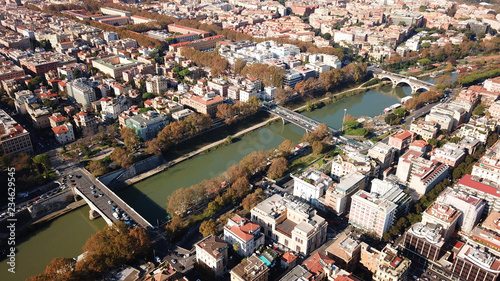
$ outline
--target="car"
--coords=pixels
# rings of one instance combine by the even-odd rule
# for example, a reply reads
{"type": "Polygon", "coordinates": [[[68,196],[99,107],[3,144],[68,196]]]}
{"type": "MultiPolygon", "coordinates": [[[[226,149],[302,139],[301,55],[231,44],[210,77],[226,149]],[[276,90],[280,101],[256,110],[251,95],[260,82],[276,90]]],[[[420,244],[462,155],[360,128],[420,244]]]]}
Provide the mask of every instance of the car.
{"type": "Polygon", "coordinates": [[[73,186],[76,186],[76,184],[74,183],[70,184],[73,186]]]}
{"type": "Polygon", "coordinates": [[[72,183],[76,182],[74,181],[76,180],[71,180],[72,183]]]}
{"type": "Polygon", "coordinates": [[[180,270],[185,270],[185,267],[181,265],[180,267],[179,265],[180,270]]]}
{"type": "Polygon", "coordinates": [[[176,259],[172,259],[171,262],[172,264],[176,264],[177,262],[177,260],[176,259]]]}
{"type": "Polygon", "coordinates": [[[110,204],[110,205],[114,203],[112,202],[114,201],[108,200],[108,204],[110,204]]]}
{"type": "Polygon", "coordinates": [[[93,189],[92,194],[96,194],[96,191],[94,190],[93,189]]]}
{"type": "Polygon", "coordinates": [[[32,201],[35,202],[39,200],[41,198],[37,197],[32,201]]]}
{"type": "Polygon", "coordinates": [[[97,196],[102,197],[104,195],[101,193],[97,196]]]}
{"type": "Polygon", "coordinates": [[[90,189],[94,190],[92,189],[95,189],[95,187],[96,186],[92,185],[91,184],[90,189]]]}

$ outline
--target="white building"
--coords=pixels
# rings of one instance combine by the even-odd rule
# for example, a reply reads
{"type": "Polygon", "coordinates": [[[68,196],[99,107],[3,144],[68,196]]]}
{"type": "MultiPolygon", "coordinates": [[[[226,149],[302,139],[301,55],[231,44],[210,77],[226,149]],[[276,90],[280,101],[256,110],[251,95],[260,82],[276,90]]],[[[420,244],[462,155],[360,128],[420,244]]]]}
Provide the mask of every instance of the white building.
{"type": "Polygon", "coordinates": [[[112,41],[115,41],[119,40],[119,35],[117,33],[113,32],[103,32],[104,40],[108,43],[112,41]]]}
{"type": "Polygon", "coordinates": [[[393,162],[395,153],[396,153],[396,149],[389,145],[382,142],[378,142],[372,147],[368,150],[368,156],[379,161],[380,161],[380,165],[383,170],[388,167],[389,167],[392,162],[393,162]]]}
{"type": "Polygon", "coordinates": [[[204,263],[208,267],[214,272],[216,276],[221,276],[226,273],[226,269],[228,262],[228,246],[226,242],[220,238],[216,236],[211,235],[204,238],[200,241],[195,244],[196,254],[196,261],[204,263]]]}
{"type": "Polygon", "coordinates": [[[84,107],[90,106],[90,104],[96,100],[96,96],[94,88],[92,87],[92,83],[89,79],[85,78],[78,78],[71,82],[67,83],[67,90],[68,96],[74,99],[84,107]]]}
{"type": "Polygon", "coordinates": [[[308,170],[299,175],[291,175],[294,180],[294,190],[293,195],[304,199],[310,202],[312,205],[317,206],[319,205],[318,199],[324,195],[326,190],[333,184],[333,180],[329,176],[318,171],[312,169],[308,169],[308,170]]]}
{"type": "Polygon", "coordinates": [[[153,76],[155,77],[148,78],[146,81],[146,91],[152,93],[156,95],[161,95],[165,91],[168,89],[168,80],[166,77],[162,76],[153,76]]]}
{"type": "Polygon", "coordinates": [[[458,189],[454,189],[447,187],[438,197],[435,201],[441,203],[450,205],[457,209],[461,211],[461,215],[459,216],[457,224],[461,227],[461,231],[469,234],[478,222],[481,217],[485,207],[486,207],[486,201],[476,196],[470,194],[464,191],[459,191],[458,189]]]}
{"type": "Polygon", "coordinates": [[[374,194],[369,193],[363,190],[360,190],[352,196],[352,202],[349,217],[349,222],[355,226],[370,232],[373,232],[380,237],[392,226],[397,212],[397,204],[385,199],[380,198],[374,194]]]}
{"type": "Polygon", "coordinates": [[[474,166],[471,174],[480,178],[488,180],[496,183],[500,182],[500,143],[498,140],[494,145],[489,148],[481,159],[479,159],[474,166]]]}
{"type": "Polygon", "coordinates": [[[61,144],[66,144],[75,141],[75,137],[73,127],[69,122],[62,125],[51,128],[54,133],[56,140],[61,144]]]}
{"type": "Polygon", "coordinates": [[[316,211],[310,207],[307,203],[294,201],[293,197],[285,197],[275,194],[264,201],[260,203],[251,210],[252,221],[262,226],[264,234],[280,245],[280,248],[292,250],[303,255],[307,255],[319,247],[326,241],[327,223],[324,218],[316,214],[316,211]]]}
{"type": "Polygon", "coordinates": [[[237,251],[239,255],[246,257],[251,255],[264,244],[264,240],[265,236],[261,231],[261,227],[259,225],[249,221],[243,218],[238,215],[234,215],[232,218],[228,219],[228,223],[224,227],[224,241],[230,245],[235,245],[236,242],[238,246],[237,251]]]}
{"type": "Polygon", "coordinates": [[[435,202],[422,214],[422,224],[428,224],[441,225],[444,230],[443,237],[446,241],[454,232],[459,218],[462,212],[456,208],[451,205],[443,203],[435,202]]]}
{"type": "Polygon", "coordinates": [[[444,163],[452,167],[458,166],[465,158],[466,154],[465,149],[457,144],[451,143],[446,143],[443,147],[434,149],[434,153],[431,157],[431,160],[440,161],[438,162],[444,163]]]}

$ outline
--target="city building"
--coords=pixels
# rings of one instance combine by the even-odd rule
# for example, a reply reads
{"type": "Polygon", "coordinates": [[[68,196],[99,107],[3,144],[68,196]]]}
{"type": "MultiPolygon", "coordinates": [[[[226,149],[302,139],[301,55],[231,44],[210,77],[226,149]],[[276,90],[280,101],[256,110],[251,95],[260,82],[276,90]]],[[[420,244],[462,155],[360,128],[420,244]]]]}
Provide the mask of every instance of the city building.
{"type": "Polygon", "coordinates": [[[496,183],[500,181],[500,141],[497,141],[494,145],[487,149],[484,155],[474,164],[472,172],[472,176],[476,176],[480,178],[488,180],[496,183]]]}
{"type": "Polygon", "coordinates": [[[427,259],[434,261],[439,260],[444,252],[445,239],[443,237],[444,230],[442,225],[436,224],[426,224],[419,222],[410,227],[404,234],[404,246],[405,256],[409,257],[414,261],[419,261],[427,262],[427,259]]]}
{"type": "Polygon", "coordinates": [[[500,274],[500,258],[494,253],[495,251],[486,247],[467,243],[462,246],[456,257],[451,270],[455,278],[471,281],[492,281],[497,280],[500,274]]]}
{"type": "Polygon", "coordinates": [[[41,53],[36,53],[29,57],[23,58],[19,60],[20,66],[24,68],[31,74],[35,76],[41,76],[50,71],[56,71],[58,66],[62,66],[68,64],[76,63],[76,59],[68,55],[60,53],[44,52],[39,52],[41,53]]]}
{"type": "Polygon", "coordinates": [[[494,212],[500,212],[500,187],[497,182],[490,181],[485,179],[481,179],[480,177],[471,175],[465,175],[456,183],[455,188],[461,191],[464,191],[472,195],[485,200],[486,202],[486,209],[488,213],[494,212]]]}
{"type": "Polygon", "coordinates": [[[423,153],[419,151],[409,150],[400,157],[396,173],[397,178],[402,182],[408,183],[408,187],[420,197],[425,194],[448,175],[448,167],[446,164],[433,160],[428,160],[423,158],[423,153]]]}
{"type": "Polygon", "coordinates": [[[476,196],[470,194],[464,191],[459,191],[458,189],[454,189],[447,187],[443,192],[442,191],[436,200],[437,202],[450,205],[462,212],[461,213],[458,219],[457,224],[461,229],[461,231],[467,233],[471,232],[481,217],[486,206],[486,201],[476,196]]]}
{"type": "Polygon", "coordinates": [[[293,197],[285,197],[275,194],[257,205],[251,211],[252,221],[258,224],[263,228],[263,232],[273,241],[282,248],[292,250],[306,255],[313,251],[326,241],[326,234],[327,222],[312,209],[307,203],[294,201],[293,197]]]}
{"type": "Polygon", "coordinates": [[[329,164],[331,165],[331,177],[335,180],[340,182],[341,178],[351,173],[358,172],[364,175],[375,177],[379,177],[378,176],[380,169],[380,165],[374,160],[373,160],[368,156],[360,153],[356,151],[352,152],[348,152],[344,155],[339,155],[335,156],[329,164]]]}
{"type": "Polygon", "coordinates": [[[210,235],[195,244],[196,254],[196,261],[203,263],[207,266],[213,271],[216,276],[221,276],[226,273],[226,269],[228,262],[228,244],[223,240],[216,236],[210,235]]]}
{"type": "Polygon", "coordinates": [[[459,218],[462,214],[462,212],[456,208],[449,204],[442,203],[438,202],[434,202],[429,208],[422,213],[422,224],[434,224],[442,226],[443,230],[442,235],[444,240],[448,240],[452,235],[456,228],[457,223],[459,218]]]}
{"type": "Polygon", "coordinates": [[[75,137],[73,129],[73,124],[72,126],[69,122],[62,125],[51,128],[54,134],[57,141],[61,144],[66,144],[75,141],[75,137]]]}
{"type": "Polygon", "coordinates": [[[413,121],[410,127],[410,132],[412,132],[420,136],[426,141],[430,139],[435,139],[439,130],[439,126],[435,123],[422,121],[423,120],[413,121]]]}
{"type": "Polygon", "coordinates": [[[95,84],[87,78],[79,78],[67,83],[66,88],[69,97],[70,97],[80,104],[84,107],[90,106],[92,102],[96,101],[96,94],[94,89],[92,85],[95,84]]]}
{"type": "Polygon", "coordinates": [[[384,198],[381,198],[374,194],[369,193],[363,190],[360,190],[352,196],[352,201],[349,216],[349,223],[364,230],[375,233],[377,236],[382,237],[383,233],[387,231],[392,225],[396,216],[398,205],[384,198]]]}
{"type": "Polygon", "coordinates": [[[129,17],[133,14],[129,12],[121,10],[108,7],[101,7],[100,11],[105,15],[114,15],[124,17],[129,17]]]}
{"type": "Polygon", "coordinates": [[[217,111],[217,106],[223,103],[224,98],[220,96],[213,94],[207,94],[201,97],[193,94],[189,95],[186,95],[182,97],[180,101],[182,105],[187,106],[191,108],[195,111],[202,114],[208,114],[214,117],[217,111]]]}
{"type": "Polygon", "coordinates": [[[351,272],[359,261],[361,250],[360,242],[352,236],[342,233],[325,251],[328,257],[332,258],[335,262],[335,266],[336,265],[351,272]]]}
{"type": "Polygon", "coordinates": [[[228,219],[228,223],[224,227],[224,241],[230,245],[238,244],[238,254],[242,256],[248,257],[263,245],[264,245],[264,234],[260,231],[261,227],[259,225],[249,221],[243,218],[238,215],[234,215],[233,217],[228,219]]]}
{"type": "Polygon", "coordinates": [[[246,259],[245,259],[236,266],[231,269],[230,273],[231,277],[231,281],[268,281],[268,275],[269,269],[262,260],[257,257],[258,256],[254,254],[246,259]]]}
{"type": "Polygon", "coordinates": [[[131,69],[143,64],[143,63],[137,61],[127,57],[119,55],[121,56],[114,56],[101,59],[96,59],[92,61],[92,66],[97,69],[104,73],[109,75],[113,78],[122,78],[122,73],[127,70],[131,69]]]}
{"type": "Polygon", "coordinates": [[[403,151],[407,149],[412,142],[416,140],[417,134],[406,130],[405,131],[391,135],[389,138],[389,145],[399,150],[399,151],[403,151]]]}
{"type": "Polygon", "coordinates": [[[463,148],[457,144],[451,143],[446,143],[443,147],[435,149],[432,156],[431,155],[431,159],[448,165],[453,168],[458,166],[465,158],[466,154],[463,148]]]}
{"type": "Polygon", "coordinates": [[[33,149],[30,137],[30,133],[20,125],[10,116],[3,110],[0,109],[0,152],[3,154],[12,155],[16,155],[20,153],[33,153],[33,149]]]}
{"type": "Polygon", "coordinates": [[[309,169],[301,174],[294,174],[290,176],[294,179],[294,188],[293,195],[304,199],[310,203],[314,206],[318,206],[319,204],[318,199],[324,195],[326,190],[330,188],[333,184],[333,180],[329,176],[313,169],[309,169]]]}
{"type": "Polygon", "coordinates": [[[372,147],[368,150],[368,156],[379,161],[380,161],[380,165],[382,170],[384,170],[389,167],[392,162],[393,162],[396,151],[395,148],[382,142],[378,142],[372,147]]]}
{"type": "Polygon", "coordinates": [[[155,138],[162,129],[169,124],[167,116],[163,114],[155,112],[150,110],[148,112],[132,116],[125,120],[126,126],[134,130],[137,134],[140,140],[145,141],[155,138]]]}
{"type": "Polygon", "coordinates": [[[145,82],[146,87],[146,91],[152,93],[156,95],[161,95],[168,89],[168,85],[169,81],[165,76],[154,76],[146,79],[146,84],[145,82]]]}
{"type": "Polygon", "coordinates": [[[366,184],[366,176],[359,173],[355,172],[341,178],[339,183],[335,183],[328,188],[325,195],[324,204],[325,209],[338,215],[345,213],[348,211],[351,205],[351,196],[359,190],[363,190],[366,184]]]}

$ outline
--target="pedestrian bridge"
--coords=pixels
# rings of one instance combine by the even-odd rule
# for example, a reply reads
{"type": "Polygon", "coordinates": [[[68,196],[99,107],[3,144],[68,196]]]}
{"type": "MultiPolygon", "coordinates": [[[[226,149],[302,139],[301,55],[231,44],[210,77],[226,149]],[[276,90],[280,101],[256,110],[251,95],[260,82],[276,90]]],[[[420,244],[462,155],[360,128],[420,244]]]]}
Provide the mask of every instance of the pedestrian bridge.
{"type": "MultiPolygon", "coordinates": [[[[313,119],[296,112],[280,106],[277,105],[269,107],[265,107],[267,111],[281,118],[285,124],[287,122],[292,123],[304,129],[309,132],[314,131],[321,123],[313,119]]],[[[337,135],[339,132],[335,129],[331,127],[328,127],[330,134],[337,135]]]]}
{"type": "Polygon", "coordinates": [[[413,77],[409,77],[402,75],[384,71],[374,71],[373,73],[374,77],[383,80],[390,80],[392,83],[394,88],[403,84],[409,85],[412,89],[412,93],[416,93],[423,90],[427,91],[431,89],[435,88],[435,85],[431,83],[419,80],[413,77]]]}
{"type": "Polygon", "coordinates": [[[136,224],[148,230],[152,230],[152,225],[145,219],[104,184],[83,169],[81,169],[91,181],[95,188],[91,190],[91,186],[84,186],[78,185],[73,187],[73,192],[83,198],[90,207],[90,218],[92,219],[98,217],[99,215],[105,220],[108,225],[110,225],[120,220],[124,220],[125,216],[129,218],[129,224],[136,224]],[[117,219],[113,214],[117,208],[122,209],[117,219]],[[110,205],[108,201],[113,202],[110,205]],[[96,190],[95,194],[91,193],[96,190]],[[102,197],[98,195],[102,193],[102,197]]]}

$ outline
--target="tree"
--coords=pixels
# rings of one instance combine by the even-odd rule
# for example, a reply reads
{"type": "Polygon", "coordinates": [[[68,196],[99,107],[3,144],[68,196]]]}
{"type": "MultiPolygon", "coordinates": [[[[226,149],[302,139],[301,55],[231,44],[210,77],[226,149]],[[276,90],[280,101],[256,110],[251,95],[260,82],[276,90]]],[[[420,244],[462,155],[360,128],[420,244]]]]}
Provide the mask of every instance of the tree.
{"type": "Polygon", "coordinates": [[[482,104],[477,105],[475,109],[473,110],[472,114],[475,115],[483,116],[485,112],[486,108],[485,108],[484,104],[480,103],[482,104]]]}
{"type": "Polygon", "coordinates": [[[323,152],[324,148],[324,144],[322,142],[318,141],[314,141],[312,144],[313,153],[317,155],[321,154],[323,152]]]}
{"type": "Polygon", "coordinates": [[[247,178],[246,177],[242,177],[238,179],[231,185],[231,187],[235,192],[235,196],[237,197],[241,197],[247,194],[247,193],[250,189],[250,184],[247,178]]]}
{"type": "Polygon", "coordinates": [[[242,168],[246,170],[248,174],[254,174],[262,170],[266,167],[266,160],[267,156],[265,152],[263,151],[254,151],[246,156],[241,160],[239,164],[242,168]]]}
{"type": "Polygon", "coordinates": [[[248,174],[244,167],[238,164],[236,164],[229,167],[224,174],[224,176],[229,183],[231,183],[235,182],[238,178],[247,177],[248,174]]]}
{"type": "Polygon", "coordinates": [[[261,188],[257,188],[254,193],[248,195],[243,199],[242,203],[242,207],[248,212],[250,212],[258,203],[262,202],[265,198],[265,196],[263,191],[261,188]]]}
{"type": "Polygon", "coordinates": [[[130,166],[134,163],[134,159],[132,155],[124,149],[120,147],[116,147],[113,151],[110,156],[110,159],[115,162],[115,164],[124,168],[130,168],[130,166]]]}
{"type": "Polygon", "coordinates": [[[386,124],[391,125],[392,125],[397,118],[398,118],[396,114],[392,113],[388,113],[384,119],[386,123],[386,124]]]}
{"type": "Polygon", "coordinates": [[[217,108],[216,117],[224,120],[225,123],[229,125],[235,122],[236,120],[236,113],[237,115],[236,109],[234,106],[224,103],[217,105],[217,108]]]}
{"type": "Polygon", "coordinates": [[[234,68],[233,66],[235,72],[239,74],[240,74],[243,69],[246,65],[246,62],[245,61],[241,59],[237,59],[234,64],[234,68]]]}
{"type": "Polygon", "coordinates": [[[202,237],[206,237],[210,235],[216,235],[218,231],[217,225],[213,219],[210,219],[210,220],[202,222],[199,228],[200,233],[204,236],[202,237]]]}
{"type": "Polygon", "coordinates": [[[108,170],[107,166],[103,163],[101,161],[97,160],[98,161],[90,161],[88,167],[87,167],[90,172],[96,177],[106,174],[108,170]]]}
{"type": "Polygon", "coordinates": [[[357,121],[358,118],[354,116],[353,116],[350,114],[346,114],[343,120],[343,122],[353,121],[357,121]]]}
{"type": "Polygon", "coordinates": [[[125,127],[120,130],[121,135],[121,139],[122,138],[127,149],[127,150],[132,151],[134,151],[136,146],[139,144],[139,140],[137,135],[135,131],[131,128],[127,127],[125,127]]]}
{"type": "Polygon", "coordinates": [[[278,179],[282,177],[288,168],[288,162],[285,157],[280,157],[275,159],[274,159],[267,172],[267,176],[270,178],[274,179],[278,179]]]}
{"type": "Polygon", "coordinates": [[[401,108],[397,108],[394,110],[394,114],[398,116],[398,117],[402,117],[406,116],[407,112],[405,109],[400,107],[401,108]]]}
{"type": "Polygon", "coordinates": [[[355,121],[344,121],[342,124],[342,125],[347,127],[351,129],[357,128],[360,124],[359,122],[355,121]]]}
{"type": "Polygon", "coordinates": [[[49,171],[51,167],[51,163],[50,158],[47,154],[41,154],[34,157],[33,156],[33,161],[34,163],[42,165],[46,173],[47,172],[49,171]]]}
{"type": "Polygon", "coordinates": [[[278,146],[278,150],[282,156],[283,155],[284,157],[288,157],[292,152],[295,146],[291,140],[286,139],[278,146]]]}
{"type": "Polygon", "coordinates": [[[43,276],[49,280],[76,280],[74,275],[74,270],[76,266],[76,260],[69,258],[54,258],[46,267],[45,272],[44,270],[43,276]]]}
{"type": "Polygon", "coordinates": [[[453,79],[452,79],[451,75],[443,75],[440,77],[436,78],[435,83],[437,85],[442,85],[446,87],[450,87],[453,83],[453,79]]]}
{"type": "Polygon", "coordinates": [[[154,98],[155,95],[154,94],[150,92],[147,92],[143,94],[142,97],[145,101],[146,100],[154,98]]]}

